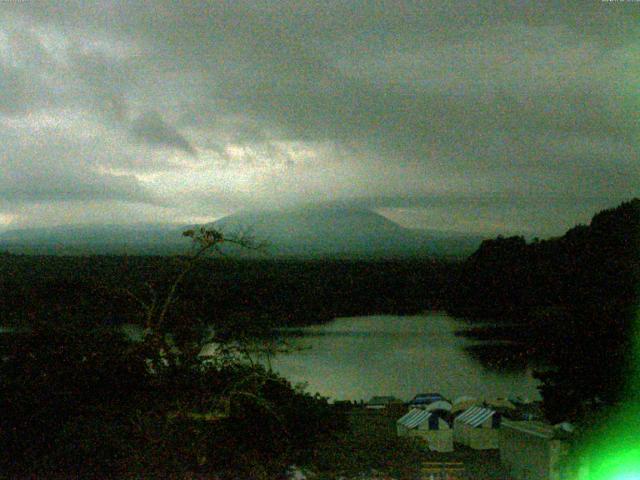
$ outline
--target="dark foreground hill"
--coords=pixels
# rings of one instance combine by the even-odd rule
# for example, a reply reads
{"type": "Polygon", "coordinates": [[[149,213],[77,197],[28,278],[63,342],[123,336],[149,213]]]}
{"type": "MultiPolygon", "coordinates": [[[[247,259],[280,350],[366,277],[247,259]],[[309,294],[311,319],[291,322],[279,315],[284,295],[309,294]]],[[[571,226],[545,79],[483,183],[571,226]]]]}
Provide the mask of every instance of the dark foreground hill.
{"type": "Polygon", "coordinates": [[[589,225],[577,225],[558,238],[528,243],[521,237],[499,238],[484,241],[478,250],[462,264],[459,275],[449,292],[448,311],[454,315],[509,321],[511,331],[506,338],[518,342],[519,355],[528,357],[534,355],[543,357],[549,367],[537,374],[543,382],[540,388],[547,417],[555,422],[569,419],[584,427],[593,426],[593,419],[604,418],[608,408],[639,402],[637,387],[633,382],[640,374],[634,354],[638,295],[640,284],[640,199],[633,199],[614,208],[596,213],[589,225]]]}
{"type": "Polygon", "coordinates": [[[634,199],[615,208],[602,211],[596,214],[589,225],[579,225],[569,230],[561,237],[527,243],[523,237],[500,237],[482,242],[480,248],[464,262],[459,280],[451,294],[450,312],[463,316],[482,317],[525,316],[533,310],[545,307],[557,307],[620,304],[630,305],[636,300],[637,288],[640,281],[640,199],[634,199]]]}

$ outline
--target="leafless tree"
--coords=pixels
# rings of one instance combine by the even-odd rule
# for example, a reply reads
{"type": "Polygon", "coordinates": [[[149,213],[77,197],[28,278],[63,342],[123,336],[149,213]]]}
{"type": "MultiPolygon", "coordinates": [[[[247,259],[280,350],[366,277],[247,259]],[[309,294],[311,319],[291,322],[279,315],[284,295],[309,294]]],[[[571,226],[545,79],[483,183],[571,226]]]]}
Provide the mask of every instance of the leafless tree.
{"type": "Polygon", "coordinates": [[[168,315],[177,298],[178,288],[203,258],[211,254],[225,255],[221,248],[223,244],[235,245],[247,250],[263,250],[265,245],[257,242],[246,231],[227,236],[218,230],[202,226],[197,229],[191,229],[183,232],[183,236],[192,239],[192,248],[187,255],[179,257],[181,265],[177,274],[164,295],[160,295],[155,287],[149,281],[145,284],[148,291],[147,299],[137,295],[130,289],[125,289],[126,294],[135,300],[140,307],[144,318],[144,342],[151,350],[155,358],[150,359],[152,369],[156,371],[167,366],[175,366],[186,352],[180,351],[170,340],[170,330],[167,326],[168,315]]]}

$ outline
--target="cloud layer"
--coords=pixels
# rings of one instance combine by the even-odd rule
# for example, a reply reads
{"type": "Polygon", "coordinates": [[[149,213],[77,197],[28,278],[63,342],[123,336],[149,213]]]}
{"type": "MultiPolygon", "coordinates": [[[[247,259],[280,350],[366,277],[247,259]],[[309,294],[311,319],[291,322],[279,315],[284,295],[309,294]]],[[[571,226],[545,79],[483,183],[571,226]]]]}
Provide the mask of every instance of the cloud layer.
{"type": "Polygon", "coordinates": [[[0,188],[0,222],[22,225],[91,219],[98,221],[178,221],[219,216],[237,209],[275,207],[298,203],[340,202],[373,208],[407,225],[484,232],[523,230],[552,235],[640,191],[639,133],[640,11],[633,2],[535,2],[525,7],[519,2],[422,2],[284,1],[158,2],[149,5],[117,2],[4,3],[0,24],[0,188]]]}

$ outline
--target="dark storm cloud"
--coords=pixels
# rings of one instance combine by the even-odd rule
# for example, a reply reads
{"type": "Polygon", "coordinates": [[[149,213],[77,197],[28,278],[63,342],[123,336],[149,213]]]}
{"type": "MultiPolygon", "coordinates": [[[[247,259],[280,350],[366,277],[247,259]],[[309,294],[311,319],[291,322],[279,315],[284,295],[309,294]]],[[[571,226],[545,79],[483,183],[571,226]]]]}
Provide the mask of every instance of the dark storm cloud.
{"type": "Polygon", "coordinates": [[[640,188],[637,78],[640,74],[640,8],[632,2],[525,2],[297,1],[170,2],[25,3],[3,4],[7,47],[0,50],[0,114],[18,116],[49,109],[76,109],[103,126],[96,148],[114,153],[108,167],[123,175],[181,167],[187,182],[194,166],[160,154],[185,153],[210,166],[210,186],[199,184],[193,198],[207,199],[184,208],[218,208],[225,204],[253,205],[314,200],[352,202],[379,208],[450,209],[452,223],[468,204],[477,204],[489,211],[547,209],[541,229],[553,230],[560,214],[549,205],[600,204],[629,197],[640,188]],[[288,150],[298,143],[315,152],[306,160],[288,150]],[[215,176],[221,168],[232,173],[220,180],[215,176]],[[227,202],[208,191],[224,192],[227,202]]]}
{"type": "Polygon", "coordinates": [[[174,148],[181,150],[195,157],[196,152],[189,142],[173,127],[165,122],[157,112],[153,111],[149,111],[142,114],[132,123],[132,131],[136,137],[151,144],[174,148]]]}

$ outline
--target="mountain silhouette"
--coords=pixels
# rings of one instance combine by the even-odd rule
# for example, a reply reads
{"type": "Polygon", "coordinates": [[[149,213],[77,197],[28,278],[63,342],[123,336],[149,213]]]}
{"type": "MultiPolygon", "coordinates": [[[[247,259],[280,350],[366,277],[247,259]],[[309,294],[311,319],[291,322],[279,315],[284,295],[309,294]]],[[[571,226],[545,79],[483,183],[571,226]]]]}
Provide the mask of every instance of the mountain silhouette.
{"type": "Polygon", "coordinates": [[[221,219],[213,223],[213,227],[222,231],[226,234],[245,234],[267,244],[266,249],[268,253],[279,255],[312,257],[321,256],[391,257],[425,255],[466,255],[475,250],[482,241],[482,237],[476,236],[405,228],[381,215],[370,210],[344,207],[309,207],[258,212],[241,212],[221,219]]]}
{"type": "MultiPolygon", "coordinates": [[[[264,211],[238,212],[207,225],[222,231],[227,235],[247,234],[267,246],[260,252],[250,252],[227,247],[227,252],[244,256],[337,257],[366,257],[385,258],[419,256],[464,256],[473,252],[481,243],[483,237],[435,231],[405,228],[379,214],[369,210],[344,207],[325,206],[264,211]]],[[[161,255],[185,253],[190,248],[189,240],[181,236],[182,231],[194,226],[171,224],[139,224],[135,225],[71,225],[13,230],[0,233],[0,249],[15,253],[42,254],[106,254],[161,255]]]]}

